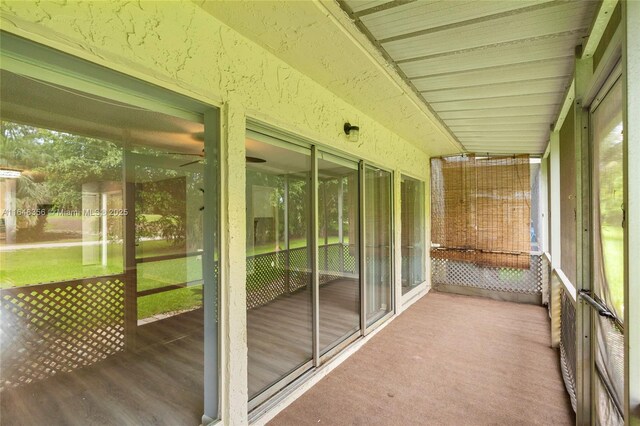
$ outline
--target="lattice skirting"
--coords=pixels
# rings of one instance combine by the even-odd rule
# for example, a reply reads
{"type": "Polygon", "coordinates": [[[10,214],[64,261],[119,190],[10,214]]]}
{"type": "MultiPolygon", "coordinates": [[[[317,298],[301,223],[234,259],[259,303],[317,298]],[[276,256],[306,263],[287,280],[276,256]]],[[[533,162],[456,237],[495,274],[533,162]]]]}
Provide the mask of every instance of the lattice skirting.
{"type": "Polygon", "coordinates": [[[124,349],[124,276],[114,276],[5,289],[0,291],[1,313],[0,335],[2,342],[0,353],[0,390],[35,382],[61,372],[68,372],[97,362],[124,349]]]}
{"type": "Polygon", "coordinates": [[[543,283],[543,263],[540,255],[530,255],[530,269],[521,269],[481,266],[470,262],[465,262],[439,258],[431,258],[432,285],[443,285],[469,287],[487,290],[536,295],[541,295],[543,283]]]}

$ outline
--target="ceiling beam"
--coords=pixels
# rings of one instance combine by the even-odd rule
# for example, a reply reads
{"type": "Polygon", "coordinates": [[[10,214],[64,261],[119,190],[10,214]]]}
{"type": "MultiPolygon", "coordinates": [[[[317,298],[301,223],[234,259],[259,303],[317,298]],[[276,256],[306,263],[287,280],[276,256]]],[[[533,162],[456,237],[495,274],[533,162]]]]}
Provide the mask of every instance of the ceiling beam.
{"type": "Polygon", "coordinates": [[[582,53],[582,58],[588,58],[592,56],[597,48],[615,8],[618,3],[618,0],[603,0],[600,4],[598,10],[592,23],[587,41],[584,43],[582,53]]]}
{"type": "Polygon", "coordinates": [[[572,106],[575,95],[575,78],[573,78],[570,85],[565,93],[563,100],[562,106],[559,113],[558,118],[553,126],[552,131],[559,131],[562,126],[570,108],[572,106]]]}

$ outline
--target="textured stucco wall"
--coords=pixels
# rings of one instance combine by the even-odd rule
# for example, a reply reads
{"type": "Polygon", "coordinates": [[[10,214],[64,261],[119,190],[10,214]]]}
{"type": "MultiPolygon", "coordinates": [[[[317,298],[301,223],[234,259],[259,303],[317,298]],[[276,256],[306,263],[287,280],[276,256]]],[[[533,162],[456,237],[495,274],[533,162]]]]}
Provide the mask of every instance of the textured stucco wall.
{"type": "Polygon", "coordinates": [[[257,119],[382,166],[428,180],[428,155],[393,133],[312,80],[218,21],[192,2],[24,2],[4,1],[0,3],[2,29],[203,101],[221,108],[222,226],[222,260],[226,266],[221,282],[221,413],[226,424],[243,424],[247,422],[245,272],[244,136],[247,117],[257,119]],[[345,120],[361,127],[360,140],[357,144],[346,142],[342,129],[345,120]]]}
{"type": "Polygon", "coordinates": [[[426,177],[427,155],[374,121],[271,54],[241,36],[190,2],[21,2],[3,1],[1,7],[3,29],[102,64],[218,105],[231,99],[239,103],[247,115],[306,136],[323,144],[347,151],[359,157],[426,177]],[[346,120],[361,126],[360,142],[354,145],[345,141],[342,126],[346,120]]]}

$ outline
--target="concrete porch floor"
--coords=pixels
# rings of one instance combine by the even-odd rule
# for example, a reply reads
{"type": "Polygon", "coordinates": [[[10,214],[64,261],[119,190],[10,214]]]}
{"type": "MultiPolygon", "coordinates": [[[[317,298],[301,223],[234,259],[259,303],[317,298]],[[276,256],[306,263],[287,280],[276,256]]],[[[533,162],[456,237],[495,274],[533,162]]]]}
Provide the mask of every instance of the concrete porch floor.
{"type": "Polygon", "coordinates": [[[473,424],[541,424],[568,425],[574,423],[574,417],[561,375],[557,352],[549,346],[549,318],[544,307],[491,300],[473,297],[431,292],[409,308],[348,359],[273,419],[269,425],[402,425],[433,424],[450,425],[473,424]]]}

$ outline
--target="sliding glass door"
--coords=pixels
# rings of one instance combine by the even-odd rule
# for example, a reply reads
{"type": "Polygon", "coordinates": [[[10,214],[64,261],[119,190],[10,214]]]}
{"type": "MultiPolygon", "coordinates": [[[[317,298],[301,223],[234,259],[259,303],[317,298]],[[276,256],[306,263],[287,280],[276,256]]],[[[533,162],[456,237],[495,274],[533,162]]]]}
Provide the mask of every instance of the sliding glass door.
{"type": "Polygon", "coordinates": [[[365,289],[367,326],[371,325],[392,310],[392,216],[392,176],[390,172],[367,165],[365,169],[365,206],[364,210],[365,224],[365,236],[364,240],[365,252],[365,289]]]}
{"type": "Polygon", "coordinates": [[[318,366],[349,343],[364,334],[363,329],[381,320],[393,311],[392,192],[392,173],[328,153],[295,140],[287,141],[249,130],[246,140],[246,271],[249,408],[253,409],[308,370],[318,366]],[[366,264],[366,273],[361,275],[361,264],[366,264]]]}
{"type": "Polygon", "coordinates": [[[359,237],[359,181],[358,164],[320,151],[318,155],[318,220],[319,226],[317,248],[318,252],[319,298],[319,346],[321,355],[325,353],[358,331],[360,327],[360,279],[359,256],[360,252],[359,237]]]}

